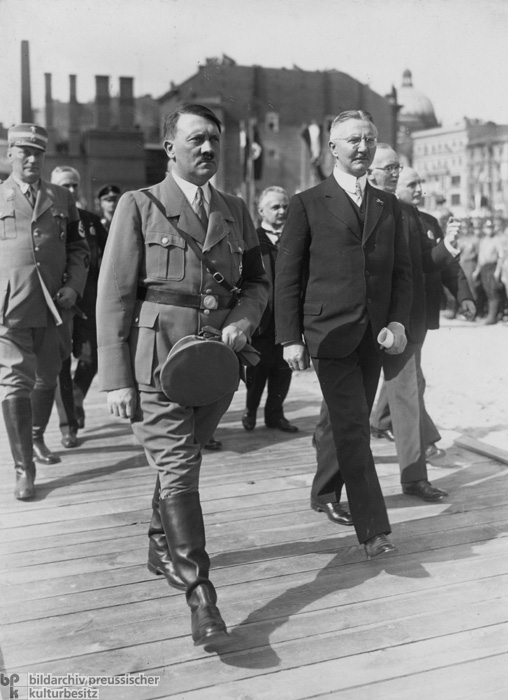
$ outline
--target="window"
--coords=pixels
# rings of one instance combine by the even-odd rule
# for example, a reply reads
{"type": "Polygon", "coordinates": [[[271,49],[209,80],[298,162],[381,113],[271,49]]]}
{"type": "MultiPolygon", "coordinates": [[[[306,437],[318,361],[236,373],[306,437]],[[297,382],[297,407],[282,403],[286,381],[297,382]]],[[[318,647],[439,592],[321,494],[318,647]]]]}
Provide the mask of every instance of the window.
{"type": "Polygon", "coordinates": [[[452,206],[456,206],[460,205],[460,194],[452,194],[451,197],[451,204],[452,206]]]}
{"type": "Polygon", "coordinates": [[[266,128],[270,131],[274,133],[279,133],[279,114],[276,112],[267,112],[265,118],[266,128]]]}
{"type": "Polygon", "coordinates": [[[451,179],[451,185],[454,186],[460,186],[461,177],[459,176],[452,176],[451,179]]]}

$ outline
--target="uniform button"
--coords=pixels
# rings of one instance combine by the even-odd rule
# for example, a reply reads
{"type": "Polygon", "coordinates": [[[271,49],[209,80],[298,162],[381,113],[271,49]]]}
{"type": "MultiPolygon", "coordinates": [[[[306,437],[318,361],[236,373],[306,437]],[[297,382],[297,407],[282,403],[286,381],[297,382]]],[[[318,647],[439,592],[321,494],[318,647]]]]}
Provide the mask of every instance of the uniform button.
{"type": "Polygon", "coordinates": [[[168,239],[167,237],[163,237],[161,241],[163,244],[167,244],[168,243],[168,239]]]}
{"type": "Polygon", "coordinates": [[[206,289],[205,292],[207,294],[211,294],[213,290],[211,289],[206,289]]]}
{"type": "Polygon", "coordinates": [[[365,276],[368,276],[366,277],[370,276],[370,273],[367,269],[365,272],[365,276]]]}
{"type": "Polygon", "coordinates": [[[37,246],[35,246],[34,250],[37,252],[39,252],[40,248],[37,246]]]}
{"type": "Polygon", "coordinates": [[[134,320],[135,323],[139,322],[139,317],[136,317],[134,320]]]}
{"type": "Polygon", "coordinates": [[[42,264],[39,262],[37,262],[36,265],[39,266],[42,264]]]}
{"type": "Polygon", "coordinates": [[[35,231],[34,229],[34,236],[39,236],[40,234],[40,230],[36,229],[35,231]]]}
{"type": "Polygon", "coordinates": [[[210,310],[208,309],[204,309],[203,312],[205,315],[209,315],[210,314],[210,310]]]}

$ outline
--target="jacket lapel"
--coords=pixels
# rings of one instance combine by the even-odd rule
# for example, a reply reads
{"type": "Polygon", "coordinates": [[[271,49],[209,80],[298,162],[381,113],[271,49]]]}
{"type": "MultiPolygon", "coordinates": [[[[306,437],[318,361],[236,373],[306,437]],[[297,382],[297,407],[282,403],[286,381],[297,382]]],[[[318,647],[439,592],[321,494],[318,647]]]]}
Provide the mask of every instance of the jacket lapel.
{"type": "Polygon", "coordinates": [[[43,180],[41,180],[34,209],[33,210],[33,216],[32,221],[35,221],[39,218],[49,209],[53,206],[53,201],[50,197],[46,186],[43,180]]]}
{"type": "Polygon", "coordinates": [[[6,196],[6,201],[16,201],[16,205],[20,210],[28,219],[32,219],[34,215],[34,210],[26,197],[21,190],[17,182],[10,176],[4,183],[3,185],[6,196]]]}
{"type": "Polygon", "coordinates": [[[377,196],[375,190],[367,183],[365,194],[366,197],[365,218],[362,241],[366,241],[372,233],[380,218],[383,211],[384,202],[381,198],[377,196]]]}
{"type": "Polygon", "coordinates": [[[189,203],[187,199],[170,174],[168,174],[163,182],[153,188],[154,193],[164,206],[168,217],[176,219],[175,224],[179,228],[200,243],[204,243],[205,235],[204,228],[189,203]]]}
{"type": "Polygon", "coordinates": [[[345,192],[339,185],[332,174],[324,183],[324,204],[326,208],[331,214],[342,222],[358,238],[360,230],[359,221],[354,211],[353,206],[348,196],[345,192]]]}
{"type": "Polygon", "coordinates": [[[230,230],[229,221],[234,221],[234,218],[229,209],[226,202],[218,191],[211,187],[211,203],[208,227],[203,247],[204,252],[210,249],[221,240],[228,235],[230,230]]]}

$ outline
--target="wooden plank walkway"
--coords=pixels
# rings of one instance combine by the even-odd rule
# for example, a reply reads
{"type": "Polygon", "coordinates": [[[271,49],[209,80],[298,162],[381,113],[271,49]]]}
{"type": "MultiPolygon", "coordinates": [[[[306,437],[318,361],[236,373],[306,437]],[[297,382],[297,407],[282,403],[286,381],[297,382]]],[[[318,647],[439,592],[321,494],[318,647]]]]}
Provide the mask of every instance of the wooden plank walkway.
{"type": "MultiPolygon", "coordinates": [[[[448,501],[431,505],[401,494],[394,447],[381,439],[372,442],[398,552],[384,559],[367,562],[351,528],[339,528],[309,509],[309,489],[315,464],[311,437],[321,398],[313,372],[296,375],[287,404],[287,416],[301,428],[299,434],[289,436],[261,427],[247,434],[240,424],[245,392],[239,390],[216,435],[225,444],[222,452],[205,454],[201,484],[213,580],[218,589],[220,607],[231,633],[231,645],[219,655],[193,647],[189,633],[189,613],[182,595],[146,571],[147,531],[154,477],[126,423],[109,417],[95,385],[87,402],[87,425],[78,450],[59,450],[62,464],[38,468],[37,499],[23,504],[12,498],[13,474],[3,424],[0,445],[2,476],[0,488],[0,611],[1,629],[0,670],[20,675],[18,698],[27,697],[27,673],[78,674],[89,676],[144,673],[159,678],[158,685],[100,687],[98,698],[118,700],[169,698],[192,700],[306,700],[312,698],[339,698],[343,700],[508,699],[508,502],[506,465],[456,447],[450,451],[457,463],[452,469],[431,468],[431,480],[451,492],[448,501]]],[[[54,415],[46,438],[51,449],[59,447],[59,434],[54,415]]],[[[2,698],[9,697],[9,687],[1,686],[2,698]]]]}

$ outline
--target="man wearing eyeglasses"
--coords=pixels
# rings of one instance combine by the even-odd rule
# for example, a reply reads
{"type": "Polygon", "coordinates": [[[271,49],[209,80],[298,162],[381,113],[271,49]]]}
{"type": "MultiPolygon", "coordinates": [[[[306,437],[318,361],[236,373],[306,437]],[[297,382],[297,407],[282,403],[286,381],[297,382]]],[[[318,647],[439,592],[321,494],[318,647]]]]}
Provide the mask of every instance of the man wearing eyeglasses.
{"type": "Polygon", "coordinates": [[[376,153],[377,131],[370,114],[359,110],[344,112],[332,122],[329,146],[335,161],[334,171],[329,178],[315,187],[294,196],[291,201],[278,255],[275,279],[275,305],[277,337],[284,347],[284,357],[293,370],[305,370],[312,360],[329,411],[336,453],[340,456],[340,472],[337,463],[330,469],[318,465],[311,492],[311,507],[337,524],[354,525],[360,543],[364,544],[367,558],[395,550],[387,536],[391,530],[371,451],[369,418],[379,378],[382,356],[376,338],[384,326],[392,331],[395,343],[385,352],[395,355],[403,352],[406,344],[405,327],[408,321],[411,302],[411,270],[398,202],[393,195],[374,189],[367,181],[367,173],[376,153]],[[351,515],[339,505],[342,487],[345,483],[351,515]]]}

